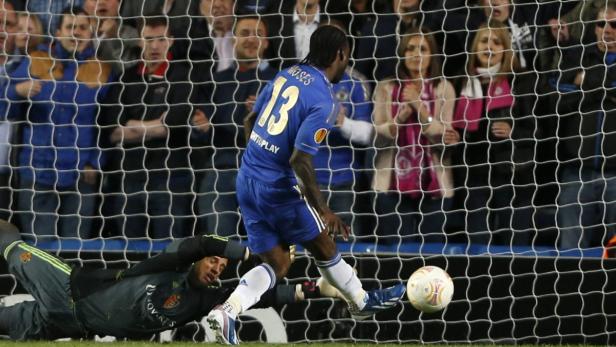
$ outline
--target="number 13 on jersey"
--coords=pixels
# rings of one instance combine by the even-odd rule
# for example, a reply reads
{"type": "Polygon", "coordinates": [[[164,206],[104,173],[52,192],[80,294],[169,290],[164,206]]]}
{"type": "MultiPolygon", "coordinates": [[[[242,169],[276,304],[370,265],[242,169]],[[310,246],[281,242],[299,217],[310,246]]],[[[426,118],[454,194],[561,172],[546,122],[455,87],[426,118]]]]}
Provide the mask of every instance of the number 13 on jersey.
{"type": "Polygon", "coordinates": [[[299,88],[296,86],[290,86],[281,91],[287,81],[286,77],[278,77],[275,81],[273,86],[271,98],[262,113],[257,122],[258,126],[263,127],[267,125],[266,130],[271,135],[278,135],[282,133],[288,124],[288,111],[294,107],[299,97],[299,88]],[[271,113],[277,103],[279,96],[281,96],[287,100],[280,100],[284,103],[281,104],[277,115],[271,113]]]}

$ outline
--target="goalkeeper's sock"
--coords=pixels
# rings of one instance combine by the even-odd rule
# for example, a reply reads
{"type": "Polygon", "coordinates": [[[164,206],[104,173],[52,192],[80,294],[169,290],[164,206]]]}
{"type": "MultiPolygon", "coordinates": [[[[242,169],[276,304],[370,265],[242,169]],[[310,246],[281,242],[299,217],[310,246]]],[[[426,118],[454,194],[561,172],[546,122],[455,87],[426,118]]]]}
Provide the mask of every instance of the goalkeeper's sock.
{"type": "Polygon", "coordinates": [[[270,265],[263,263],[247,272],[241,279],[237,287],[222,306],[222,310],[226,311],[234,320],[240,314],[248,309],[258,302],[263,294],[268,290],[274,287],[276,280],[275,272],[270,265]]]}
{"type": "Polygon", "coordinates": [[[328,261],[316,261],[317,266],[320,273],[330,284],[337,288],[344,297],[347,302],[355,305],[358,309],[362,309],[365,305],[365,301],[364,301],[366,294],[359,279],[353,270],[353,268],[337,253],[333,259],[328,261]]]}

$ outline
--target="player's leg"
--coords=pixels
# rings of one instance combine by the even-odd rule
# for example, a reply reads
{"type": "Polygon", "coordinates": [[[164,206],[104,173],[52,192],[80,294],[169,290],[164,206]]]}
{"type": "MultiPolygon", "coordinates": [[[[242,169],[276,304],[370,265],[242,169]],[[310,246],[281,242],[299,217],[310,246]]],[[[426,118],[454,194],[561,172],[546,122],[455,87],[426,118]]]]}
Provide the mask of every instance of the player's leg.
{"type": "Polygon", "coordinates": [[[50,335],[43,320],[39,304],[35,301],[26,301],[7,307],[0,307],[0,335],[7,335],[13,340],[33,340],[46,338],[50,335]]]}
{"type": "Polygon", "coordinates": [[[349,304],[352,311],[364,316],[374,314],[374,305],[382,307],[391,307],[390,303],[396,304],[403,295],[405,290],[403,285],[392,287],[380,292],[374,291],[369,293],[365,292],[360,281],[350,265],[338,253],[335,241],[324,232],[325,226],[318,213],[304,198],[298,186],[293,189],[272,193],[273,200],[265,203],[264,205],[272,205],[271,210],[276,211],[274,223],[284,244],[301,244],[315,256],[318,269],[323,277],[341,292],[349,304]],[[277,202],[281,202],[277,205],[273,205],[277,202]]]}
{"type": "Polygon", "coordinates": [[[251,307],[258,302],[263,294],[268,290],[274,287],[277,281],[285,276],[290,266],[290,260],[288,248],[276,244],[271,250],[259,254],[260,259],[264,262],[250,270],[241,277],[240,283],[227,301],[231,306],[231,312],[234,318],[251,307]]]}
{"type": "Polygon", "coordinates": [[[333,239],[324,232],[322,232],[316,237],[301,244],[315,257],[318,270],[325,280],[338,289],[348,303],[350,311],[355,319],[364,319],[379,311],[388,309],[394,307],[401,299],[405,292],[405,286],[400,284],[380,290],[375,290],[368,292],[364,290],[360,281],[353,269],[341,256],[333,239]]]}
{"type": "MultiPolygon", "coordinates": [[[[36,308],[21,309],[5,310],[7,317],[18,313],[23,315],[31,312],[34,316],[29,318],[44,327],[51,322],[62,322],[62,329],[58,328],[54,329],[54,335],[75,336],[82,334],[81,329],[77,323],[73,313],[72,302],[70,295],[70,275],[72,268],[61,259],[30,245],[22,241],[18,229],[13,225],[4,221],[0,221],[0,250],[8,264],[9,272],[14,275],[19,282],[36,300],[36,308]]],[[[39,338],[47,338],[47,335],[43,335],[39,338]]]]}
{"type": "MultiPolygon", "coordinates": [[[[55,286],[64,286],[68,287],[69,276],[71,272],[71,268],[62,260],[33,246],[27,244],[21,240],[19,230],[13,225],[4,221],[0,221],[0,250],[7,262],[9,270],[20,282],[28,292],[40,301],[48,299],[46,296],[51,293],[43,289],[55,286]]],[[[62,301],[66,301],[64,297],[62,301]]]]}
{"type": "Polygon", "coordinates": [[[324,224],[318,214],[303,197],[297,188],[289,192],[289,196],[283,199],[288,201],[285,207],[276,209],[277,213],[276,224],[278,230],[284,230],[281,236],[286,244],[302,244],[315,257],[318,269],[323,277],[340,290],[349,303],[362,307],[366,294],[362,287],[361,283],[355,274],[351,266],[343,260],[337,250],[335,242],[324,231],[324,224]]]}
{"type": "MultiPolygon", "coordinates": [[[[278,244],[273,246],[270,250],[259,253],[263,263],[251,269],[240,278],[239,284],[226,301],[220,306],[211,311],[208,315],[207,320],[210,327],[215,333],[218,342],[224,344],[238,344],[239,342],[235,332],[235,321],[240,314],[244,312],[257,303],[266,292],[274,287],[276,283],[276,279],[284,276],[288,270],[290,263],[290,259],[288,250],[278,244]]],[[[250,247],[254,249],[252,242],[250,247]]]]}
{"type": "Polygon", "coordinates": [[[350,265],[343,259],[338,251],[335,243],[331,237],[324,232],[322,232],[315,238],[309,241],[303,243],[303,245],[315,258],[317,267],[320,273],[325,279],[339,290],[349,303],[353,303],[357,306],[363,306],[364,299],[366,295],[361,283],[350,265]]]}
{"type": "MultiPolygon", "coordinates": [[[[18,339],[21,336],[32,334],[24,332],[32,330],[25,325],[37,321],[33,313],[34,309],[28,309],[32,304],[25,305],[19,304],[11,307],[0,307],[0,334],[4,335],[8,335],[13,339],[18,339]]],[[[8,252],[18,243],[22,242],[18,229],[13,225],[3,220],[0,220],[0,250],[5,258],[8,252]]]]}
{"type": "Polygon", "coordinates": [[[211,311],[208,315],[207,320],[210,326],[215,332],[218,342],[225,344],[237,344],[238,340],[234,330],[235,320],[237,316],[258,302],[262,295],[268,290],[274,287],[277,276],[284,276],[289,266],[289,255],[287,250],[280,246],[281,242],[280,237],[266,220],[268,214],[272,215],[275,210],[264,212],[262,208],[264,203],[259,199],[266,194],[259,186],[239,175],[237,181],[237,197],[242,213],[251,251],[255,254],[259,254],[265,262],[255,267],[242,276],[239,284],[224,304],[211,311]]]}

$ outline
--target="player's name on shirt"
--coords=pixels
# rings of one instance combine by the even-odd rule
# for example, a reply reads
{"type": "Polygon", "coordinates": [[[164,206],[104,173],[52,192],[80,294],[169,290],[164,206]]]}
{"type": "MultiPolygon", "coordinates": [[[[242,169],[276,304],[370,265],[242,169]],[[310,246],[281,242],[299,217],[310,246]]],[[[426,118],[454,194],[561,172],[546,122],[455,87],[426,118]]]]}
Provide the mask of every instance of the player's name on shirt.
{"type": "Polygon", "coordinates": [[[273,144],[270,144],[269,142],[253,131],[251,134],[250,139],[254,142],[260,147],[275,154],[277,154],[280,149],[281,148],[273,144]]]}
{"type": "Polygon", "coordinates": [[[311,74],[302,69],[300,65],[297,65],[290,67],[287,71],[288,74],[295,78],[306,86],[310,85],[315,79],[311,74]]]}
{"type": "Polygon", "coordinates": [[[156,290],[158,286],[151,284],[146,284],[146,308],[149,314],[156,320],[160,322],[164,326],[171,328],[175,327],[177,324],[177,322],[170,318],[166,316],[157,310],[155,304],[153,303],[152,296],[156,290]]]}

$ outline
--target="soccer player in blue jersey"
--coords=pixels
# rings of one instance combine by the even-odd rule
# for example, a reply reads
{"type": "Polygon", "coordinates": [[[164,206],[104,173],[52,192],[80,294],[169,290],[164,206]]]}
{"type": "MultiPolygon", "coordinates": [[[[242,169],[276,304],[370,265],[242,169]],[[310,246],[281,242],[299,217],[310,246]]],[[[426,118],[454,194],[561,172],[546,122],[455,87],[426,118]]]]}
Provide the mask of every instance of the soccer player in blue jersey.
{"type": "Polygon", "coordinates": [[[334,26],[321,26],[310,37],[310,53],[301,63],[280,72],[265,88],[258,97],[252,112],[244,120],[247,145],[237,179],[237,197],[244,221],[251,251],[259,255],[264,263],[252,269],[242,277],[238,286],[225,303],[210,313],[207,319],[219,342],[229,344],[238,344],[234,329],[236,317],[256,303],[262,295],[287,273],[289,266],[289,245],[300,244],[314,255],[320,274],[330,283],[339,290],[346,300],[353,316],[360,319],[396,305],[405,293],[405,287],[401,284],[389,288],[367,292],[350,266],[337,251],[333,236],[340,234],[346,239],[350,229],[331,211],[322,198],[316,179],[312,160],[336,119],[339,107],[332,90],[332,84],[340,81],[349,60],[350,49],[346,34],[334,26]]]}

